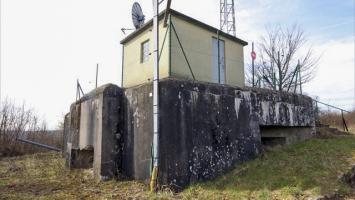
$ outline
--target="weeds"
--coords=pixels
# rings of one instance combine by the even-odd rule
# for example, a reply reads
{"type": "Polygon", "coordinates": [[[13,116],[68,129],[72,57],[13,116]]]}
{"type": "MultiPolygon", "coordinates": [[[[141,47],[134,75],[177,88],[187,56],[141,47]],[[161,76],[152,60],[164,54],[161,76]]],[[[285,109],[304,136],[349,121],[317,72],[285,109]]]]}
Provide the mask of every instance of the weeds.
{"type": "Polygon", "coordinates": [[[350,170],[355,164],[355,136],[342,137],[322,140],[318,139],[282,148],[268,150],[264,157],[238,166],[233,170],[215,180],[204,183],[195,184],[178,195],[167,189],[156,194],[149,193],[147,184],[134,181],[112,181],[99,183],[93,180],[92,170],[80,170],[68,171],[64,166],[64,159],[58,154],[44,153],[12,158],[5,158],[0,161],[0,199],[304,199],[336,193],[347,196],[355,195],[355,191],[340,180],[341,175],[350,170]]]}

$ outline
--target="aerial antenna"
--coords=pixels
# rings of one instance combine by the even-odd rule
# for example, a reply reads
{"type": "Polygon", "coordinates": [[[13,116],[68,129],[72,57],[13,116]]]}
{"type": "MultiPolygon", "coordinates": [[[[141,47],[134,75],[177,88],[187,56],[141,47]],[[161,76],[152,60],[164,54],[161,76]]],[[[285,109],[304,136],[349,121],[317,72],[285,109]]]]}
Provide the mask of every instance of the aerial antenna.
{"type": "Polygon", "coordinates": [[[136,29],[130,28],[121,28],[121,32],[122,31],[124,35],[126,35],[126,31],[132,31],[136,29]]]}
{"type": "Polygon", "coordinates": [[[135,28],[138,29],[140,28],[144,25],[145,21],[145,17],[142,11],[142,9],[139,3],[135,2],[132,7],[132,20],[135,28]]]}
{"type": "Polygon", "coordinates": [[[220,0],[220,30],[231,35],[236,36],[235,14],[235,7],[234,0],[220,0]]]}

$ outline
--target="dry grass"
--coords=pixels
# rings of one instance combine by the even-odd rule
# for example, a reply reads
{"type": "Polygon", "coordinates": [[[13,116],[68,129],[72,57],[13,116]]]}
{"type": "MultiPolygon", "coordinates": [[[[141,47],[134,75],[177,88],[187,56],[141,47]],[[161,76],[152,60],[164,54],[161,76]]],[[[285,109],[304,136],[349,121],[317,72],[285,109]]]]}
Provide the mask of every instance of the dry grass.
{"type": "MultiPolygon", "coordinates": [[[[325,113],[321,113],[320,118],[319,118],[321,123],[326,125],[330,125],[332,127],[339,128],[337,129],[343,130],[343,124],[342,117],[340,113],[330,112],[323,112],[325,113]]],[[[344,117],[345,119],[350,132],[351,132],[355,133],[355,111],[352,111],[354,112],[344,114],[344,117]]]]}
{"type": "MultiPolygon", "coordinates": [[[[19,156],[27,154],[43,153],[48,152],[50,152],[46,149],[42,148],[32,145],[18,141],[17,142],[14,134],[8,142],[1,141],[0,144],[1,145],[0,152],[0,157],[8,157],[19,156]]],[[[28,132],[24,133],[24,134],[18,138],[21,138],[36,142],[47,145],[62,149],[63,143],[63,132],[61,131],[42,131],[38,132],[28,132]]]]}
{"type": "Polygon", "coordinates": [[[143,198],[148,198],[149,194],[145,185],[137,182],[119,182],[113,181],[101,183],[93,181],[93,176],[90,170],[79,170],[69,171],[64,168],[64,161],[60,154],[37,154],[24,156],[15,158],[3,159],[0,163],[0,199],[125,199],[138,197],[143,198]]]}
{"type": "Polygon", "coordinates": [[[340,181],[339,177],[351,167],[355,165],[355,136],[349,136],[322,140],[313,140],[283,148],[271,150],[261,158],[244,164],[237,167],[229,173],[213,181],[194,185],[179,194],[174,194],[168,191],[152,194],[148,190],[148,186],[143,183],[132,181],[119,182],[115,181],[100,183],[93,181],[91,171],[85,170],[68,171],[64,167],[64,161],[60,154],[36,154],[13,158],[5,158],[0,161],[0,199],[301,199],[335,193],[349,196],[355,195],[355,191],[340,181]]]}

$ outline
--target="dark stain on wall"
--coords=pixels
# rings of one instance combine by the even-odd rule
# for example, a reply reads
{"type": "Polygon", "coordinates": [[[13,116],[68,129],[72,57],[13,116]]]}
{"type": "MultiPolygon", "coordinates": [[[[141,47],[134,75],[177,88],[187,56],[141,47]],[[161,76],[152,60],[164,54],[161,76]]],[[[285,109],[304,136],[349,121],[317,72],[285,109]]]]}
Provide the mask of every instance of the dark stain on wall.
{"type": "MultiPolygon", "coordinates": [[[[159,172],[158,176],[160,185],[167,185],[177,189],[181,189],[192,183],[212,179],[226,172],[236,165],[255,158],[261,153],[261,127],[265,128],[270,127],[265,133],[265,137],[272,136],[269,130],[291,127],[295,134],[299,127],[305,134],[292,137],[289,141],[308,138],[312,133],[315,124],[313,111],[312,100],[308,97],[299,95],[252,88],[241,88],[215,84],[173,79],[165,79],[160,81],[160,105],[159,172]]],[[[105,153],[110,155],[113,160],[111,165],[118,170],[116,176],[123,176],[137,180],[149,180],[152,167],[152,140],[153,136],[152,91],[152,83],[126,89],[117,95],[103,95],[104,99],[102,116],[106,129],[102,129],[107,136],[103,138],[102,145],[110,144],[103,148],[105,153]],[[115,142],[106,141],[111,140],[115,142]]],[[[72,125],[64,128],[68,134],[65,138],[71,140],[73,148],[77,148],[80,117],[80,103],[72,105],[71,112],[65,120],[72,125]]],[[[283,130],[277,130],[278,136],[287,137],[283,130]]],[[[111,169],[112,166],[104,166],[111,169]]]]}

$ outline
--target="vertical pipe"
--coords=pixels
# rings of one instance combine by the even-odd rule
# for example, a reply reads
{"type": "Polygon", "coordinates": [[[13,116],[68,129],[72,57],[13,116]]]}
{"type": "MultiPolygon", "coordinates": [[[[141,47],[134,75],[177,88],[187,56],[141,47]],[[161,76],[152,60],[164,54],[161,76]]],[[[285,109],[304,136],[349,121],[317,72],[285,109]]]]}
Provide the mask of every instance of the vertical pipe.
{"type": "Polygon", "coordinates": [[[124,46],[122,43],[122,58],[121,62],[122,60],[121,75],[121,88],[123,88],[124,80],[124,49],[125,51],[124,46]]]}
{"type": "Polygon", "coordinates": [[[98,71],[99,65],[97,62],[96,69],[96,76],[95,89],[97,89],[98,85],[98,71]]]}
{"type": "Polygon", "coordinates": [[[153,0],[153,10],[154,15],[153,20],[153,38],[154,46],[153,44],[154,49],[153,50],[154,70],[153,79],[153,168],[150,186],[151,191],[156,191],[159,159],[159,103],[159,49],[159,23],[158,19],[159,11],[159,0],[153,0]]]}
{"type": "Polygon", "coordinates": [[[76,91],[76,100],[77,102],[80,98],[79,87],[79,81],[77,78],[76,91]]]}
{"type": "Polygon", "coordinates": [[[171,63],[172,65],[172,39],[171,35],[172,23],[171,15],[169,15],[169,77],[171,77],[172,72],[172,68],[171,63]]]}
{"type": "MultiPolygon", "coordinates": [[[[254,62],[254,58],[252,58],[252,87],[256,86],[255,85],[255,73],[254,62]]],[[[254,42],[252,42],[252,52],[254,52],[254,42]]]]}
{"type": "Polygon", "coordinates": [[[220,66],[220,34],[218,29],[217,32],[217,54],[218,70],[218,83],[221,83],[221,79],[220,66]]]}

